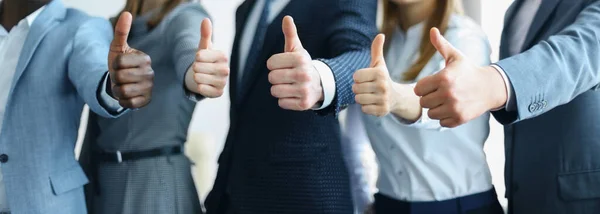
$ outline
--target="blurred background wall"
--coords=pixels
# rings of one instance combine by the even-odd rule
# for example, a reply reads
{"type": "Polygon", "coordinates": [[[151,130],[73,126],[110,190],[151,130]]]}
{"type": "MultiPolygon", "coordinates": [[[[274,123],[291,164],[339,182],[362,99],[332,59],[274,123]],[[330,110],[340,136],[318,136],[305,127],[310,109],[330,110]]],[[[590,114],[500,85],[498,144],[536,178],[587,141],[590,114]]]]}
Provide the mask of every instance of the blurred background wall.
{"type": "MultiPolygon", "coordinates": [[[[202,101],[197,105],[190,131],[187,149],[187,153],[196,163],[194,170],[199,192],[203,198],[210,189],[216,172],[216,161],[225,140],[229,124],[229,99],[227,94],[221,98],[202,101]]],[[[480,23],[488,36],[493,50],[492,61],[496,61],[498,57],[498,49],[505,11],[513,0],[464,0],[466,13],[480,23]]],[[[212,16],[214,24],[214,47],[224,51],[229,54],[234,36],[234,20],[235,10],[242,0],[202,0],[201,2],[212,16]]],[[[504,180],[503,176],[504,158],[503,133],[502,127],[491,119],[491,133],[485,148],[492,171],[494,183],[502,203],[506,204],[504,197],[504,180]]],[[[93,15],[109,18],[118,13],[124,4],[126,0],[63,0],[67,5],[81,9],[93,15]]],[[[372,154],[365,156],[366,165],[372,167],[374,161],[372,154]]],[[[85,123],[87,115],[83,115],[81,124],[85,123]]]]}

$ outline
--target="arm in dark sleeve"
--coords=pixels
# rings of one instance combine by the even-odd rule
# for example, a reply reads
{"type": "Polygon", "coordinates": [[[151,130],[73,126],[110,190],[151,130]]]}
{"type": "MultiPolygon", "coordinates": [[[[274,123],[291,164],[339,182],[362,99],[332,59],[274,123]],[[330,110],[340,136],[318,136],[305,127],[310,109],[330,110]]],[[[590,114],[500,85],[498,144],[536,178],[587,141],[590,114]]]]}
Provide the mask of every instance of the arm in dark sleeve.
{"type": "Polygon", "coordinates": [[[371,43],[377,32],[376,23],[377,0],[336,0],[332,8],[337,11],[333,15],[335,19],[332,24],[326,31],[328,48],[334,58],[326,59],[318,59],[330,67],[334,75],[336,87],[336,92],[335,97],[330,106],[316,112],[320,114],[328,114],[333,113],[336,115],[349,105],[355,102],[352,90],[354,72],[368,66],[370,62],[370,49],[371,43]]]}

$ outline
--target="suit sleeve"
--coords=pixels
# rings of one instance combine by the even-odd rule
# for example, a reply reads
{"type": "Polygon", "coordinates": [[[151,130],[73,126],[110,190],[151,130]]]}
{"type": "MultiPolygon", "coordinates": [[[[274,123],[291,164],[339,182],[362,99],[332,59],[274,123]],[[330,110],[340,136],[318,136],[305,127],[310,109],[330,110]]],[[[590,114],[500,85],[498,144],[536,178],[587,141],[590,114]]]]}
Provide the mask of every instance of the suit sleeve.
{"type": "Polygon", "coordinates": [[[108,71],[107,58],[109,51],[110,43],[112,39],[112,27],[108,21],[98,18],[93,18],[83,24],[78,28],[74,38],[71,56],[68,63],[68,76],[80,96],[89,106],[92,111],[103,117],[112,118],[118,117],[126,111],[116,113],[101,104],[101,99],[99,91],[102,87],[103,80],[108,71]]]}
{"type": "Polygon", "coordinates": [[[195,60],[196,53],[198,49],[198,45],[200,40],[200,28],[202,20],[209,16],[202,10],[195,8],[188,8],[184,9],[170,20],[165,32],[166,36],[167,47],[170,47],[171,56],[175,66],[175,70],[177,74],[177,78],[181,81],[182,86],[186,92],[185,96],[194,101],[201,101],[204,97],[188,90],[185,86],[185,75],[195,60]]]}
{"type": "Polygon", "coordinates": [[[370,62],[370,50],[371,42],[377,32],[376,23],[377,0],[336,0],[332,8],[336,11],[332,17],[335,18],[331,25],[326,31],[327,42],[330,55],[335,57],[328,59],[319,59],[331,68],[334,75],[336,86],[336,92],[335,97],[331,105],[324,109],[317,111],[320,114],[328,114],[332,113],[336,115],[351,104],[355,103],[354,96],[352,89],[354,72],[368,66],[370,62]]]}
{"type": "Polygon", "coordinates": [[[539,43],[524,53],[499,61],[497,65],[504,70],[514,90],[514,98],[516,102],[516,111],[501,110],[492,113],[501,124],[509,124],[538,116],[558,106],[568,103],[579,95],[597,86],[600,82],[600,1],[594,1],[583,10],[572,24],[560,32],[539,43]]]}

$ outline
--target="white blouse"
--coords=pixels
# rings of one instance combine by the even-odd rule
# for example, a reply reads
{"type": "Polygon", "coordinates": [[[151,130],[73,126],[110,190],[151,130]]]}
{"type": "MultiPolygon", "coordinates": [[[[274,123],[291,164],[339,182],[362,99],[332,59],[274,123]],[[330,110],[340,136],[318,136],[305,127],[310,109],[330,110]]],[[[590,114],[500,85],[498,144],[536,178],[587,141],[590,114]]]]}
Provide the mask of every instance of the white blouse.
{"type": "MultiPolygon", "coordinates": [[[[417,122],[412,124],[407,124],[390,114],[383,117],[376,117],[363,114],[358,106],[352,106],[348,113],[350,117],[361,115],[368,135],[378,159],[380,171],[377,186],[380,193],[399,200],[410,201],[434,201],[445,200],[487,191],[492,188],[492,182],[483,147],[489,133],[489,114],[484,115],[464,125],[451,129],[442,128],[437,120],[431,120],[427,115],[427,109],[423,109],[423,114],[417,122]]],[[[454,15],[451,19],[445,37],[466,56],[475,63],[482,65],[490,65],[490,48],[486,37],[478,25],[464,16],[454,15]]],[[[409,84],[416,82],[403,82],[402,74],[419,58],[419,48],[423,32],[424,22],[410,28],[407,32],[397,29],[392,38],[389,50],[386,54],[386,60],[390,75],[394,81],[409,84]]],[[[440,54],[436,53],[418,76],[417,80],[432,74],[444,68],[445,62],[440,54]]],[[[354,137],[362,134],[354,131],[354,137]]]]}

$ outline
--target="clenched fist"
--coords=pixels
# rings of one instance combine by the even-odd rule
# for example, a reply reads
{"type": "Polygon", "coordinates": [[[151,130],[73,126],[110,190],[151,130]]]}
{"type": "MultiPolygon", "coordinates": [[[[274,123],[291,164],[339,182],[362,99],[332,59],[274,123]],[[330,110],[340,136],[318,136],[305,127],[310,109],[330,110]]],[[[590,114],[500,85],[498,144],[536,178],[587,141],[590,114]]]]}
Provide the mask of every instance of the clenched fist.
{"type": "Polygon", "coordinates": [[[222,51],[212,50],[212,43],[211,39],[212,33],[212,22],[207,18],[203,20],[201,27],[201,38],[195,60],[196,61],[192,64],[194,85],[196,90],[193,91],[210,98],[220,97],[224,92],[224,88],[226,85],[230,70],[228,63],[228,58],[222,51]]]}
{"type": "Polygon", "coordinates": [[[385,39],[384,34],[380,34],[374,39],[371,50],[371,62],[370,67],[356,71],[353,77],[355,82],[352,89],[356,95],[355,97],[356,103],[361,105],[364,113],[375,116],[386,116],[394,107],[397,104],[394,86],[395,83],[391,80],[384,58],[383,50],[385,39]]]}
{"type": "Polygon", "coordinates": [[[311,109],[318,103],[324,100],[323,89],[321,85],[321,80],[318,71],[313,67],[311,55],[304,49],[298,36],[296,27],[293,20],[289,15],[283,18],[282,29],[285,36],[285,44],[284,53],[277,54],[271,57],[267,62],[267,66],[270,71],[268,78],[272,85],[270,94],[279,99],[278,103],[281,108],[291,110],[302,111],[311,109]]]}
{"type": "Polygon", "coordinates": [[[142,52],[128,46],[127,41],[132,23],[132,15],[125,11],[119,18],[115,26],[114,38],[111,44],[110,51],[108,57],[109,72],[112,96],[117,100],[122,107],[129,108],[139,108],[145,106],[150,102],[154,76],[154,72],[151,66],[151,60],[149,56],[142,52]]]}
{"type": "Polygon", "coordinates": [[[434,28],[430,31],[431,42],[446,60],[446,67],[436,74],[431,76],[426,77],[420,80],[414,90],[417,96],[422,96],[420,103],[425,108],[429,108],[428,115],[430,118],[440,120],[441,126],[453,128],[468,122],[476,118],[486,112],[504,105],[507,99],[506,87],[500,73],[490,66],[478,66],[471,62],[458,50],[451,45],[440,33],[438,29],[434,28]]]}

